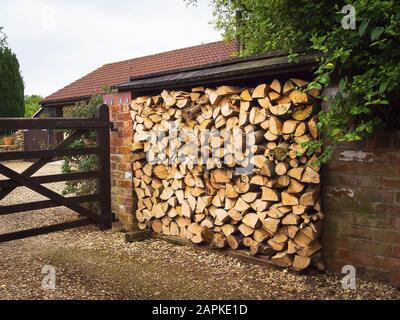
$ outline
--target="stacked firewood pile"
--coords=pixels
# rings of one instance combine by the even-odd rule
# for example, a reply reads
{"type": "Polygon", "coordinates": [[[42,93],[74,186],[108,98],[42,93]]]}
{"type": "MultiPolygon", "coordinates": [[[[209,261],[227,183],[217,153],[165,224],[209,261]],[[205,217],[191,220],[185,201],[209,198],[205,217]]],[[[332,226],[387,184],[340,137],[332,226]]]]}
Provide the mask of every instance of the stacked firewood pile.
{"type": "Polygon", "coordinates": [[[268,84],[262,84],[254,88],[243,88],[224,86],[213,89],[200,87],[194,88],[190,92],[176,91],[163,91],[159,96],[139,97],[131,103],[131,114],[135,133],[132,145],[133,156],[134,186],[138,199],[137,220],[141,229],[151,228],[154,232],[186,238],[197,244],[208,243],[218,248],[245,249],[251,254],[263,257],[280,266],[303,270],[312,265],[323,268],[320,258],[321,245],[318,241],[323,217],[320,204],[320,169],[317,163],[318,154],[307,153],[307,142],[319,139],[315,116],[318,108],[318,90],[306,90],[308,82],[298,79],[291,79],[284,82],[275,80],[268,84]]]}
{"type": "Polygon", "coordinates": [[[14,136],[15,140],[14,143],[18,148],[18,150],[24,150],[24,131],[20,130],[19,130],[15,132],[14,136]]]}

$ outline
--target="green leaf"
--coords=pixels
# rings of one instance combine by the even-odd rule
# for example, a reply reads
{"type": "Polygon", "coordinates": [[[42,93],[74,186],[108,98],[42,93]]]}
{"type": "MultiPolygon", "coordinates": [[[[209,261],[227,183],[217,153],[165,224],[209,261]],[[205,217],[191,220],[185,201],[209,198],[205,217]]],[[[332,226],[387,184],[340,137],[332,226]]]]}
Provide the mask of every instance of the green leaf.
{"type": "Polygon", "coordinates": [[[388,82],[385,82],[381,83],[381,84],[379,88],[379,92],[381,95],[384,94],[387,88],[388,84],[388,82]]]}
{"type": "Polygon", "coordinates": [[[336,136],[341,133],[342,130],[340,128],[336,128],[332,130],[331,134],[332,136],[336,136]]]}
{"type": "Polygon", "coordinates": [[[384,31],[386,29],[383,27],[377,27],[375,28],[374,28],[371,34],[371,41],[375,41],[375,40],[379,39],[379,38],[384,31]]]}
{"type": "Polygon", "coordinates": [[[307,90],[314,90],[312,89],[322,90],[322,87],[320,83],[316,82],[312,82],[308,85],[307,90]]]}
{"type": "Polygon", "coordinates": [[[329,84],[331,80],[329,74],[324,74],[320,76],[319,81],[322,85],[326,85],[325,86],[329,84]]]}
{"type": "Polygon", "coordinates": [[[364,20],[361,24],[359,30],[359,34],[361,38],[364,34],[368,26],[369,22],[368,20],[364,20]]]}
{"type": "Polygon", "coordinates": [[[339,88],[340,92],[344,92],[344,90],[346,86],[347,82],[347,79],[343,78],[342,78],[339,83],[339,88]]]}

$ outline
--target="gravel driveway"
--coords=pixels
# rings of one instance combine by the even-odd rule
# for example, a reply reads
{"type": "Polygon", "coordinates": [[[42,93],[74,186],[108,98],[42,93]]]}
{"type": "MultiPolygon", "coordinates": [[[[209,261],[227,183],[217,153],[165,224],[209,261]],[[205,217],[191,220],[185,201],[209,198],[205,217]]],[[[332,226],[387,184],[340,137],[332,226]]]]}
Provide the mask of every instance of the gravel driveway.
{"type": "MultiPolygon", "coordinates": [[[[140,243],[129,244],[124,241],[124,235],[118,231],[100,232],[92,225],[62,232],[6,243],[0,244],[0,299],[367,299],[400,299],[400,292],[394,288],[383,284],[358,280],[356,290],[342,290],[339,276],[326,274],[310,275],[301,275],[283,270],[254,265],[221,255],[191,248],[173,245],[159,240],[151,240],[140,243]],[[41,289],[42,276],[41,271],[44,265],[54,266],[56,271],[56,290],[41,289]]],[[[68,209],[56,208],[0,217],[0,233],[76,219],[76,215],[68,209]]],[[[24,188],[19,188],[1,202],[1,205],[43,199],[38,195],[24,188]]],[[[39,174],[49,174],[59,172],[59,163],[46,166],[39,174]]],[[[28,164],[20,162],[7,164],[14,169],[23,170],[28,164]]],[[[60,192],[63,186],[59,184],[50,184],[53,190],[60,192]]]]}

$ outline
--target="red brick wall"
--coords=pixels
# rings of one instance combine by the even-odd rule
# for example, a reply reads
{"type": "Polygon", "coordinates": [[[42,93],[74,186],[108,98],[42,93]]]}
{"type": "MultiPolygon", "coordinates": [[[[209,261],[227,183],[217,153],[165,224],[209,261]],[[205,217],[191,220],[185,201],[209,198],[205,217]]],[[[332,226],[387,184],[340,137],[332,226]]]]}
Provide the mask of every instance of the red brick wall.
{"type": "MultiPolygon", "coordinates": [[[[323,229],[324,253],[325,262],[329,270],[340,272],[343,266],[350,264],[357,267],[358,274],[395,284],[400,286],[400,133],[380,133],[374,138],[362,143],[354,144],[344,144],[338,147],[332,160],[323,170],[323,209],[326,216],[323,229]]],[[[130,148],[133,134],[132,122],[128,105],[115,105],[110,108],[111,118],[118,130],[111,133],[112,206],[113,210],[127,230],[135,230],[134,209],[134,200],[132,180],[132,162],[130,148]]]]}
{"type": "Polygon", "coordinates": [[[323,169],[323,206],[326,217],[324,224],[324,256],[328,269],[340,272],[343,266],[348,264],[356,266],[358,273],[377,280],[387,281],[400,286],[400,133],[386,132],[376,135],[373,139],[361,143],[341,145],[336,151],[333,160],[323,169]]]}
{"type": "Polygon", "coordinates": [[[115,131],[111,132],[111,159],[112,199],[112,210],[117,216],[120,222],[122,222],[126,230],[129,231],[134,228],[133,211],[133,195],[132,172],[132,163],[130,147],[132,142],[133,133],[132,122],[130,115],[130,109],[129,105],[126,104],[122,105],[115,105],[110,108],[110,112],[111,120],[114,124],[115,131]]]}

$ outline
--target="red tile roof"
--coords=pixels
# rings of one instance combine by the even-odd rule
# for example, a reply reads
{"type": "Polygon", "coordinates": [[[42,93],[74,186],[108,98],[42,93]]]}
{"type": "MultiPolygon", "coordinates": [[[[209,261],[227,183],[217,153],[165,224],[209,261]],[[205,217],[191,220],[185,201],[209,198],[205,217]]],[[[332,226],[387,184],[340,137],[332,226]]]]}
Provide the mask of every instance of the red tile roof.
{"type": "Polygon", "coordinates": [[[153,73],[196,66],[219,61],[226,60],[232,57],[236,51],[236,47],[235,43],[222,42],[217,42],[190,47],[142,57],[124,61],[107,64],[103,66],[47,97],[41,102],[49,104],[66,100],[78,100],[89,96],[96,92],[100,91],[104,86],[111,86],[126,82],[133,76],[141,76],[153,73]]]}

